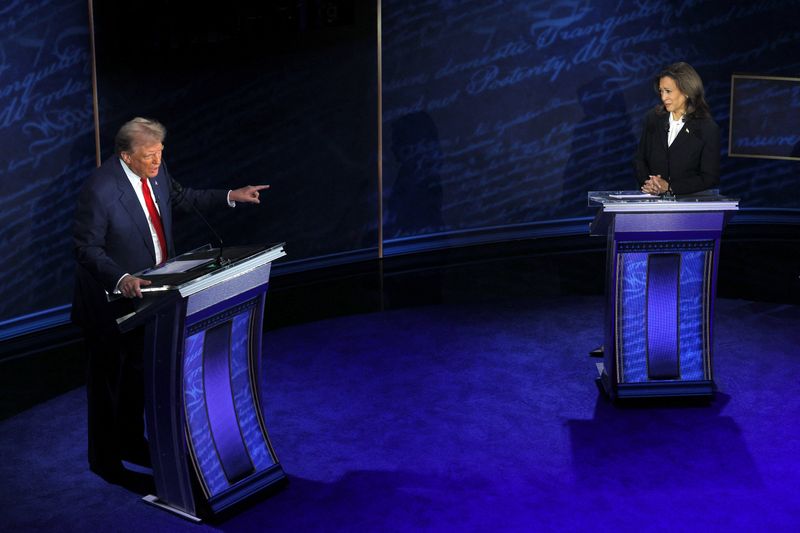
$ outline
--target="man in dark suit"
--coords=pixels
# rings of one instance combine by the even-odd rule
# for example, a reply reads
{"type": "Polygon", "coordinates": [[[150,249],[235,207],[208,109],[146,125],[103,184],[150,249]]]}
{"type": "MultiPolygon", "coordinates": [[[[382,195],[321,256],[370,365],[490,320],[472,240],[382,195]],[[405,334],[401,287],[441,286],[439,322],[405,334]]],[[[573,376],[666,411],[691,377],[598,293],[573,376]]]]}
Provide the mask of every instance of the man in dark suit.
{"type": "Polygon", "coordinates": [[[88,450],[90,469],[110,482],[124,484],[132,477],[123,462],[147,466],[150,460],[144,435],[143,408],[142,357],[144,338],[142,327],[124,335],[118,331],[115,319],[133,311],[132,298],[142,298],[141,288],[151,283],[133,274],[163,262],[175,254],[172,232],[172,210],[210,209],[235,206],[236,202],[259,203],[259,194],[267,185],[249,186],[233,190],[192,190],[181,186],[171,178],[162,160],[163,142],[167,132],[159,122],[136,117],[122,126],[115,139],[115,154],[94,171],[81,190],[77,204],[73,234],[74,250],[77,262],[72,318],[83,330],[88,356],[87,388],[89,437],[88,450]],[[107,294],[118,293],[125,297],[109,302],[107,294]]]}

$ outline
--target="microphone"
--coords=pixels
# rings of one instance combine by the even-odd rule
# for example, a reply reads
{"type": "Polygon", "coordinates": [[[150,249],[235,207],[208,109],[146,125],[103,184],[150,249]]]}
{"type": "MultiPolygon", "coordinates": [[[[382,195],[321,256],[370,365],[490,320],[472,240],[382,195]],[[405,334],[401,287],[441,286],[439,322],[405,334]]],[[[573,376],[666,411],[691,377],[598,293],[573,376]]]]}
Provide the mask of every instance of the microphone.
{"type": "MultiPolygon", "coordinates": [[[[202,213],[196,206],[194,202],[190,200],[189,204],[195,214],[198,216],[211,232],[216,239],[219,245],[217,257],[214,260],[213,264],[219,267],[225,266],[229,264],[230,260],[222,257],[222,253],[224,246],[223,240],[218,233],[208,221],[202,213]]],[[[170,176],[171,185],[178,195],[183,195],[186,191],[180,183],[170,176]]]]}

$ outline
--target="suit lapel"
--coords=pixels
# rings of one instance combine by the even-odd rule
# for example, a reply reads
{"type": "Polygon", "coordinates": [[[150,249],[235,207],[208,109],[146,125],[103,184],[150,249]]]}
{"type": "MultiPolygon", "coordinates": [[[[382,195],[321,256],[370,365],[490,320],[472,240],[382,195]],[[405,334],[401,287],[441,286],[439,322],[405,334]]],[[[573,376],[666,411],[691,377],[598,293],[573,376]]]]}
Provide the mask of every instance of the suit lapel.
{"type": "Polygon", "coordinates": [[[156,200],[161,217],[162,225],[167,243],[165,244],[170,255],[174,254],[172,246],[171,216],[168,181],[170,179],[165,171],[163,164],[157,176],[150,181],[156,200]]]}
{"type": "Polygon", "coordinates": [[[691,119],[687,119],[684,123],[683,126],[673,142],[671,148],[676,148],[676,146],[682,146],[687,140],[686,136],[690,133],[693,126],[691,119]]]}
{"type": "Polygon", "coordinates": [[[148,250],[154,264],[155,261],[155,252],[149,226],[145,215],[135,191],[134,191],[130,181],[122,168],[120,163],[117,160],[114,173],[118,188],[120,192],[119,201],[120,205],[128,214],[131,221],[141,238],[146,249],[148,250]]]}
{"type": "Polygon", "coordinates": [[[688,118],[685,120],[681,129],[678,133],[673,141],[672,145],[668,145],[669,115],[668,113],[666,122],[662,127],[663,132],[662,137],[664,147],[669,150],[674,150],[679,146],[684,144],[686,140],[686,135],[690,133],[694,126],[693,120],[688,118]]]}

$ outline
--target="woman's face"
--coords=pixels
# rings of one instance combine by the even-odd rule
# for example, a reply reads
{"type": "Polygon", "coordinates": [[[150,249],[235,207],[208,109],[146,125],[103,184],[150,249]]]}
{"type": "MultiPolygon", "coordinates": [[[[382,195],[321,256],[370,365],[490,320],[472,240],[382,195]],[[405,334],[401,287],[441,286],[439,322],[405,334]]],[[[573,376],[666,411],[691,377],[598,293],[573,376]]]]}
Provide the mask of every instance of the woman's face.
{"type": "Polygon", "coordinates": [[[662,102],[667,110],[676,117],[682,116],[686,111],[687,96],[680,91],[674,79],[666,75],[659,80],[659,91],[662,102]]]}

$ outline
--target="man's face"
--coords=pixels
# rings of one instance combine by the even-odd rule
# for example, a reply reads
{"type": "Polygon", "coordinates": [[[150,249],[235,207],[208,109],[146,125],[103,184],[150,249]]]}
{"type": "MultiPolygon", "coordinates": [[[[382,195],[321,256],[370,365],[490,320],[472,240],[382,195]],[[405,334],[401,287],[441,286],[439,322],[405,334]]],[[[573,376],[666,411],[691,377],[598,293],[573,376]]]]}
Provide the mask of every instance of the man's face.
{"type": "Polygon", "coordinates": [[[148,141],[140,144],[135,144],[132,152],[122,152],[121,156],[123,160],[134,173],[140,177],[153,178],[157,175],[160,167],[162,154],[164,147],[161,142],[148,141]]]}

